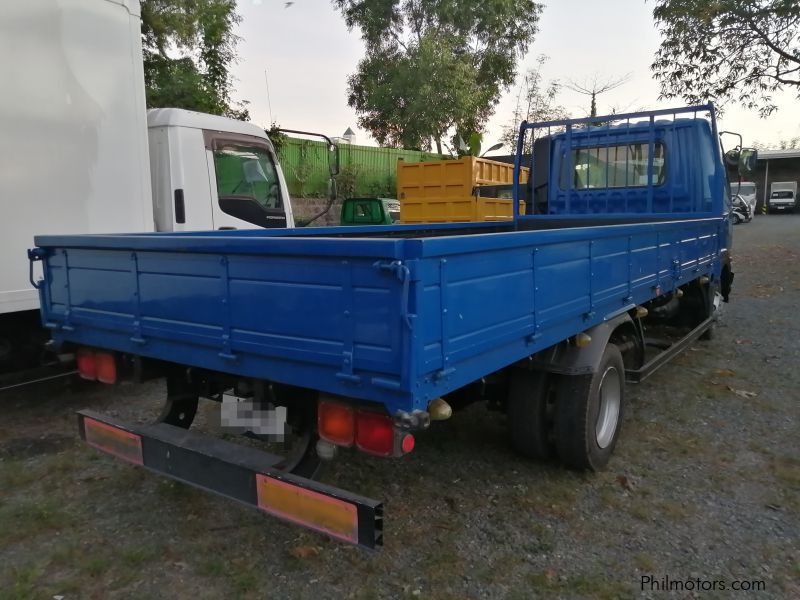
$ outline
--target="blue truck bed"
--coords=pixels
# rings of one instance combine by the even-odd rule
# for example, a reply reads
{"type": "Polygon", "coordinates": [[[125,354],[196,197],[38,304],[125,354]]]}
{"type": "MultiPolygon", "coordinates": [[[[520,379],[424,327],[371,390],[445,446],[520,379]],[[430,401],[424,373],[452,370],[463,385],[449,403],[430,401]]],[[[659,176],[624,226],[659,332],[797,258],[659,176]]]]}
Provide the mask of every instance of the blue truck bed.
{"type": "Polygon", "coordinates": [[[705,274],[718,276],[726,218],[716,217],[685,219],[675,216],[626,222],[596,218],[586,227],[579,218],[520,217],[516,226],[502,226],[329,228],[316,230],[230,231],[184,234],[37,237],[35,257],[43,260],[42,317],[56,342],[75,342],[208,369],[275,381],[384,404],[388,412],[424,410],[430,401],[705,274]]]}

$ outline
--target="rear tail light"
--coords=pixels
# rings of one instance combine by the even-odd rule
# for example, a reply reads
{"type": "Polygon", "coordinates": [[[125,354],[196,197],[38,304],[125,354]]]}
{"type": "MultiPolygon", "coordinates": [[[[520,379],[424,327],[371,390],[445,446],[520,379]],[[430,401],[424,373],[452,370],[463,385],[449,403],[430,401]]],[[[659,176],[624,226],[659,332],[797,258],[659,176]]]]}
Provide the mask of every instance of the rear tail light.
{"type": "Polygon", "coordinates": [[[95,355],[91,350],[82,349],[77,352],[76,361],[80,377],[87,380],[93,381],[97,379],[97,375],[95,355]]]}
{"type": "Polygon", "coordinates": [[[97,380],[103,383],[110,384],[116,383],[117,379],[116,361],[114,355],[109,353],[103,353],[99,352],[95,354],[95,361],[97,380]]]}
{"type": "Polygon", "coordinates": [[[321,439],[340,446],[351,446],[355,444],[359,450],[379,456],[398,456],[412,451],[415,443],[413,435],[407,432],[401,432],[395,426],[394,420],[387,415],[378,412],[363,410],[356,410],[344,404],[333,402],[321,401],[318,406],[318,432],[321,439]]]}
{"type": "Polygon", "coordinates": [[[343,446],[352,446],[355,436],[355,428],[354,413],[353,409],[343,404],[321,401],[318,406],[318,431],[320,438],[335,444],[343,446]]]}
{"type": "Polygon", "coordinates": [[[102,352],[96,352],[89,349],[80,349],[77,353],[76,360],[79,374],[81,378],[92,381],[99,381],[103,383],[112,384],[116,383],[117,379],[117,371],[116,358],[112,353],[102,352]]]}
{"type": "Polygon", "coordinates": [[[394,454],[395,444],[395,433],[393,420],[389,417],[376,412],[358,411],[356,415],[356,446],[362,451],[381,456],[390,456],[394,454]]]}

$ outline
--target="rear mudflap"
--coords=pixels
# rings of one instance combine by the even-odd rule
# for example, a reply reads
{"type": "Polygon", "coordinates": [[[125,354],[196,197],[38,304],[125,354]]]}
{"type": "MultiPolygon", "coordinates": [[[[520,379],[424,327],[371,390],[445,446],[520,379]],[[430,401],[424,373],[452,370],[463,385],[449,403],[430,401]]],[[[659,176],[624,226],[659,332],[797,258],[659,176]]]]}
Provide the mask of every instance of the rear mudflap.
{"type": "Polygon", "coordinates": [[[339,540],[372,549],[381,546],[383,541],[383,508],[380,502],[308,479],[283,472],[275,468],[282,457],[163,423],[148,425],[130,425],[90,410],[78,411],[78,421],[81,438],[96,449],[171,478],[257,508],[279,518],[329,535],[339,540]]]}

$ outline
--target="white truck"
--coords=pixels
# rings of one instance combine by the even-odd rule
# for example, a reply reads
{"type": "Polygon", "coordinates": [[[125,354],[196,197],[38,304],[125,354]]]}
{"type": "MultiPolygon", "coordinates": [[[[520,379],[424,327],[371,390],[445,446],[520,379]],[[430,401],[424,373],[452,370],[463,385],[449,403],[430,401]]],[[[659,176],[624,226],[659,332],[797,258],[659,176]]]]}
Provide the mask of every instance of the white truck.
{"type": "Polygon", "coordinates": [[[772,182],[770,189],[770,195],[768,201],[768,212],[775,212],[787,210],[793,213],[797,203],[797,181],[789,181],[787,182],[772,182]]]}
{"type": "Polygon", "coordinates": [[[38,363],[47,334],[39,327],[38,296],[31,284],[26,250],[32,246],[34,234],[149,232],[295,226],[286,183],[266,132],[250,123],[177,109],[146,110],[138,0],[27,0],[0,2],[0,80],[4,85],[0,100],[0,202],[0,374],[38,363]]]}

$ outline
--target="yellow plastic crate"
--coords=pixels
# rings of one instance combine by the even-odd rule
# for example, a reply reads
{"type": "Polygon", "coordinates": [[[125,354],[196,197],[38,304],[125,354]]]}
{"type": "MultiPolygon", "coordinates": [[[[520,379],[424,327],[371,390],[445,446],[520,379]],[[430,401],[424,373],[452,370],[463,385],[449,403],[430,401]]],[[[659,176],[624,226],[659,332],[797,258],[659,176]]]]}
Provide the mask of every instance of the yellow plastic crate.
{"type": "MultiPolygon", "coordinates": [[[[401,201],[400,216],[400,222],[405,224],[426,223],[464,222],[489,221],[504,221],[513,219],[513,208],[511,200],[470,196],[465,196],[460,198],[441,198],[407,199],[401,201]]],[[[524,214],[525,208],[525,203],[520,201],[520,214],[524,214]]]]}
{"type": "MultiPolygon", "coordinates": [[[[474,186],[500,184],[509,184],[513,182],[513,165],[471,156],[458,159],[424,162],[413,162],[397,161],[397,198],[401,200],[407,199],[436,198],[462,198],[472,195],[474,186]]],[[[528,169],[522,168],[521,181],[526,181],[528,169]]]]}
{"type": "MultiPolygon", "coordinates": [[[[499,221],[512,219],[512,204],[510,199],[485,198],[473,196],[475,186],[513,183],[513,165],[482,158],[469,156],[459,159],[410,163],[398,160],[397,171],[397,197],[401,203],[400,222],[406,223],[468,222],[475,221],[499,221]]],[[[528,169],[522,168],[521,181],[526,181],[528,169]]],[[[520,212],[524,212],[524,203],[519,203],[523,207],[520,212]]]]}

